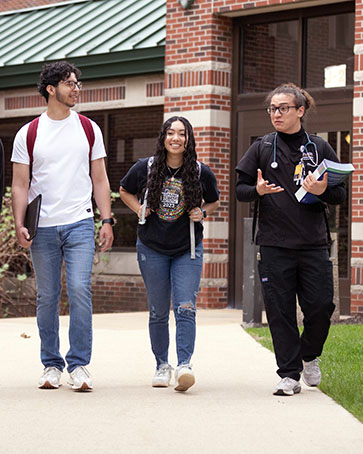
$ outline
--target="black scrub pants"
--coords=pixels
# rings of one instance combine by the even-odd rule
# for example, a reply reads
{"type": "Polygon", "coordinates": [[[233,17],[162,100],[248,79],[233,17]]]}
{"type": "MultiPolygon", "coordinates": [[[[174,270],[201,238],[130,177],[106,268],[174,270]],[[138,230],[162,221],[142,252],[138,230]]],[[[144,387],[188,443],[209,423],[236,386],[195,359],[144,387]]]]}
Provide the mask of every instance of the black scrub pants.
{"type": "Polygon", "coordinates": [[[330,324],[330,319],[335,307],[333,300],[334,291],[332,266],[327,249],[321,249],[299,250],[265,246],[261,246],[260,251],[261,258],[258,262],[258,266],[267,318],[272,337],[278,368],[277,372],[280,377],[289,377],[299,381],[303,367],[302,360],[310,361],[321,355],[324,343],[328,335],[330,324]],[[304,317],[304,327],[301,338],[298,331],[296,312],[296,295],[304,317]]]}

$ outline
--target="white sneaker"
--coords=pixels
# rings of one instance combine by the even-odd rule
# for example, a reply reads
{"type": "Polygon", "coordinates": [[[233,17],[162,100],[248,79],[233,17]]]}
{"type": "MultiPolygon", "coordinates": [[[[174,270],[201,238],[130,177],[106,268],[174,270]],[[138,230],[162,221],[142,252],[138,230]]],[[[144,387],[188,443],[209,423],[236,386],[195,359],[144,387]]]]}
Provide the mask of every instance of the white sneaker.
{"type": "Polygon", "coordinates": [[[71,372],[69,377],[68,384],[70,384],[74,390],[79,391],[85,391],[92,390],[93,386],[91,376],[85,366],[79,366],[71,372]]]}
{"type": "Polygon", "coordinates": [[[195,377],[190,365],[188,364],[182,364],[176,368],[175,375],[175,383],[176,385],[174,389],[177,391],[187,391],[190,387],[194,385],[195,381],[195,377]]]}
{"type": "Polygon", "coordinates": [[[55,367],[48,367],[44,369],[43,374],[40,378],[39,380],[38,387],[42,389],[58,389],[61,385],[60,381],[61,375],[61,371],[55,367]]]}
{"type": "Polygon", "coordinates": [[[279,395],[284,396],[282,395],[290,396],[301,392],[301,386],[299,382],[289,377],[284,377],[277,385],[273,394],[275,395],[279,395]]]}
{"type": "Polygon", "coordinates": [[[173,370],[171,366],[168,364],[161,364],[157,369],[153,378],[152,382],[152,386],[155,387],[168,387],[170,383],[172,374],[171,371],[173,370]]]}
{"type": "Polygon", "coordinates": [[[304,366],[302,374],[302,376],[304,383],[308,386],[314,387],[319,385],[321,381],[321,373],[319,365],[320,360],[317,358],[313,360],[308,362],[303,361],[303,366],[304,366]]]}

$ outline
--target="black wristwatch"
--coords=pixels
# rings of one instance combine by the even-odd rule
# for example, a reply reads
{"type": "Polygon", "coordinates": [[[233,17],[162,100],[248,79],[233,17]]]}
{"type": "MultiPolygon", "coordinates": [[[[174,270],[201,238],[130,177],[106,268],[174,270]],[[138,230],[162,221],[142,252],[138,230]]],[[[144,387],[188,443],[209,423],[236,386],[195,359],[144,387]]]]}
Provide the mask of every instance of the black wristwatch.
{"type": "Polygon", "coordinates": [[[106,218],[108,219],[103,219],[102,221],[102,225],[106,224],[107,223],[111,225],[111,226],[115,225],[115,221],[114,218],[106,218]]]}
{"type": "Polygon", "coordinates": [[[204,220],[207,216],[207,214],[206,210],[202,209],[203,217],[204,220]]]}

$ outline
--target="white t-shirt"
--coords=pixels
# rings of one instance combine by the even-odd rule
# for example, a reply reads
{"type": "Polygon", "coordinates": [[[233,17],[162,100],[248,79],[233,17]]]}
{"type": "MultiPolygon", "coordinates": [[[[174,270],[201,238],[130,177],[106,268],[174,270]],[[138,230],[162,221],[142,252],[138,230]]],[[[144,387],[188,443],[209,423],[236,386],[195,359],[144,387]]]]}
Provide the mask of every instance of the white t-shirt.
{"type": "MultiPolygon", "coordinates": [[[[46,112],[40,116],[33,153],[32,178],[28,196],[29,202],[35,198],[38,194],[42,194],[42,201],[39,224],[40,227],[48,227],[52,226],[70,224],[93,216],[91,197],[92,193],[92,182],[90,177],[89,160],[89,142],[76,111],[70,111],[70,115],[65,120],[53,120],[49,118],[46,112]]],[[[11,161],[30,165],[30,160],[26,144],[26,140],[29,123],[21,128],[15,137],[11,161]]],[[[95,135],[95,140],[92,151],[92,161],[106,156],[101,130],[97,124],[91,120],[95,135]]]]}

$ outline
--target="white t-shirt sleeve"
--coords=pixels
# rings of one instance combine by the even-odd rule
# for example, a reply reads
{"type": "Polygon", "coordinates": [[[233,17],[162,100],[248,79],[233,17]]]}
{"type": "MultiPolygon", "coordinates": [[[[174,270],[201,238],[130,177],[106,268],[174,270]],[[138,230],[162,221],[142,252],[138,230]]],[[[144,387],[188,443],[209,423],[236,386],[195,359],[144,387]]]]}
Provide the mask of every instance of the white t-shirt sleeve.
{"type": "Polygon", "coordinates": [[[100,128],[95,122],[91,120],[95,136],[95,139],[92,151],[91,161],[102,158],[107,157],[106,152],[104,144],[103,139],[102,133],[100,128]]]}
{"type": "Polygon", "coordinates": [[[14,162],[24,164],[30,164],[30,160],[27,148],[26,141],[27,134],[29,123],[21,128],[17,133],[14,140],[11,161],[14,162]]]}

